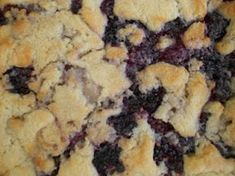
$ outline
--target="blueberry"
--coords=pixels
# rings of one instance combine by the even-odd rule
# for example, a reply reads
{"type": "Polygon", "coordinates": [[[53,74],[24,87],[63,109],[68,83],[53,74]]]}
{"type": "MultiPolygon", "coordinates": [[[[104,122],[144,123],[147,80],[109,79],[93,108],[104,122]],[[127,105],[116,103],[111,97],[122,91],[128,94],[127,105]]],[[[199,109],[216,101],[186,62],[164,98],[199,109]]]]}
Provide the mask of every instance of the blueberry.
{"type": "Polygon", "coordinates": [[[113,45],[119,45],[120,41],[120,40],[117,35],[118,30],[123,27],[123,24],[119,21],[118,17],[114,16],[110,16],[112,17],[108,17],[108,21],[107,25],[105,29],[105,33],[103,39],[103,41],[107,44],[109,43],[113,45]]]}
{"type": "Polygon", "coordinates": [[[158,165],[161,161],[165,161],[164,162],[169,171],[173,171],[177,173],[183,173],[183,155],[182,151],[175,146],[169,143],[168,139],[164,137],[163,137],[160,142],[160,143],[155,145],[154,152],[154,159],[158,165]]]}
{"type": "Polygon", "coordinates": [[[232,53],[226,56],[225,61],[226,59],[229,63],[228,64],[229,68],[230,72],[231,70],[232,76],[235,76],[235,51],[232,52],[232,53]]]}
{"type": "Polygon", "coordinates": [[[121,22],[118,17],[113,14],[113,12],[114,0],[104,0],[101,5],[100,8],[102,12],[106,15],[108,20],[107,25],[105,29],[105,33],[103,39],[103,40],[105,43],[106,44],[119,45],[120,41],[117,36],[117,33],[119,29],[125,26],[124,21],[121,22]]]}
{"type": "Polygon", "coordinates": [[[13,88],[9,90],[10,92],[25,95],[30,93],[30,89],[29,89],[28,85],[27,85],[30,80],[32,76],[32,71],[33,73],[34,68],[30,66],[28,67],[19,67],[13,66],[13,67],[7,70],[4,74],[5,75],[7,75],[11,84],[13,88]]]}
{"type": "Polygon", "coordinates": [[[179,138],[179,143],[182,148],[184,154],[190,154],[195,153],[195,141],[194,137],[189,137],[185,138],[181,136],[179,138]]]}
{"type": "Polygon", "coordinates": [[[132,135],[132,131],[137,125],[136,121],[135,120],[134,114],[128,113],[123,113],[122,111],[122,113],[116,116],[113,116],[109,117],[108,122],[109,125],[114,126],[112,127],[116,130],[117,134],[126,137],[130,137],[132,135]]]}
{"type": "Polygon", "coordinates": [[[168,169],[170,176],[174,171],[178,174],[182,174],[183,172],[183,155],[186,154],[194,153],[195,151],[195,141],[193,137],[186,138],[182,137],[179,133],[176,132],[174,128],[170,123],[162,121],[163,120],[152,118],[154,117],[148,117],[148,122],[155,133],[158,137],[156,137],[156,141],[154,151],[154,158],[155,162],[159,165],[162,162],[164,162],[168,169]]]}
{"type": "Polygon", "coordinates": [[[70,10],[71,8],[71,10],[73,14],[77,14],[81,8],[82,6],[82,0],[72,0],[70,10]]]}
{"type": "Polygon", "coordinates": [[[157,89],[151,89],[153,90],[146,92],[148,93],[143,93],[141,92],[137,89],[134,90],[134,95],[138,100],[138,102],[142,105],[143,109],[149,113],[150,114],[155,112],[156,110],[160,105],[166,92],[164,88],[162,87],[161,87],[157,89]]]}
{"type": "Polygon", "coordinates": [[[178,65],[182,65],[184,66],[189,61],[190,57],[189,52],[185,47],[181,41],[178,41],[178,42],[171,46],[165,49],[164,51],[160,52],[160,54],[159,58],[163,61],[171,64],[178,65]]]}
{"type": "Polygon", "coordinates": [[[143,42],[140,45],[136,46],[132,46],[128,48],[128,54],[129,58],[127,68],[127,70],[132,69],[131,67],[135,67],[136,68],[132,71],[139,71],[151,64],[156,63],[159,56],[159,54],[155,46],[157,41],[157,37],[154,33],[150,33],[146,32],[146,36],[147,35],[143,42]]]}
{"type": "Polygon", "coordinates": [[[111,174],[115,172],[115,171],[121,173],[119,172],[123,172],[125,170],[124,166],[120,160],[119,157],[122,150],[117,144],[113,144],[106,142],[103,143],[99,145],[101,146],[98,146],[94,153],[94,158],[92,162],[94,166],[95,166],[100,176],[106,176],[111,174]]]}
{"type": "Polygon", "coordinates": [[[174,20],[167,23],[165,25],[163,29],[160,33],[160,35],[168,35],[173,38],[178,39],[180,38],[180,35],[182,35],[187,27],[188,25],[187,23],[180,18],[179,17],[174,20]]]}
{"type": "Polygon", "coordinates": [[[6,25],[8,20],[6,18],[3,12],[3,11],[0,10],[0,27],[2,25],[6,25]]]}
{"type": "Polygon", "coordinates": [[[169,123],[163,121],[159,119],[156,119],[152,117],[149,117],[148,119],[148,123],[149,123],[151,127],[155,132],[156,133],[163,135],[164,135],[169,132],[173,132],[174,131],[174,127],[169,123]]]}
{"type": "Polygon", "coordinates": [[[232,74],[230,70],[231,65],[230,61],[232,60],[226,58],[218,53],[216,52],[214,48],[209,48],[205,49],[197,50],[193,51],[192,57],[195,57],[202,61],[203,63],[201,70],[206,73],[207,77],[211,80],[212,80],[216,83],[215,87],[212,92],[211,99],[213,100],[217,100],[221,102],[225,102],[231,95],[231,78],[232,74]]]}
{"type": "Polygon", "coordinates": [[[224,36],[226,32],[226,28],[229,24],[229,21],[227,20],[221,15],[217,12],[215,11],[211,13],[208,13],[206,17],[205,16],[205,20],[207,27],[207,33],[210,38],[214,41],[218,41],[219,40],[224,36]]]}
{"type": "Polygon", "coordinates": [[[100,7],[101,11],[106,15],[109,16],[113,15],[114,0],[103,0],[103,1],[100,7]]]}
{"type": "Polygon", "coordinates": [[[199,134],[202,135],[206,132],[206,127],[208,119],[210,115],[210,113],[202,112],[199,119],[199,134]]]}

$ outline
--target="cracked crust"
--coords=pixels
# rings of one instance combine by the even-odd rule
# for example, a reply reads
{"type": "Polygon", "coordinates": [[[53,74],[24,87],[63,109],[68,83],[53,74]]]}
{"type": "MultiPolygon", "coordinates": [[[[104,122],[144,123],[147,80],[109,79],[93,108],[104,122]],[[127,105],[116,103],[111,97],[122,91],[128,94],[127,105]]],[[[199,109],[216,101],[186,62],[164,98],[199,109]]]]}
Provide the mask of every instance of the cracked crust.
{"type": "Polygon", "coordinates": [[[235,123],[234,72],[233,67],[226,76],[231,76],[231,96],[224,101],[215,100],[213,96],[218,86],[216,81],[209,80],[209,76],[204,67],[206,58],[198,57],[195,51],[206,52],[214,48],[224,57],[223,64],[232,67],[235,47],[235,1],[208,0],[23,0],[0,0],[0,159],[0,176],[80,176],[81,174],[89,176],[158,176],[162,175],[209,176],[235,176],[234,150],[235,146],[235,123]],[[193,139],[195,143],[191,153],[183,152],[183,174],[171,170],[175,161],[170,162],[172,153],[160,157],[162,151],[157,151],[156,140],[169,139],[172,132],[181,137],[165,143],[164,150],[178,150],[179,141],[193,139]],[[228,26],[224,27],[224,34],[215,42],[209,34],[210,29],[205,19],[215,11],[228,20],[228,26]],[[15,87],[29,90],[26,94],[12,91],[15,87]],[[183,63],[179,61],[185,52],[190,53],[183,63]],[[159,103],[153,111],[149,110],[154,106],[159,97],[159,103]],[[205,134],[201,134],[200,129],[205,125],[205,134]],[[130,132],[130,136],[121,135],[126,131],[130,132]],[[170,54],[169,62],[164,56],[170,54]],[[202,119],[203,113],[207,115],[206,119],[202,119]],[[178,47],[183,52],[177,53],[178,47]],[[134,72],[134,77],[128,72],[134,72]],[[72,12],[75,7],[77,12],[72,12]]]}

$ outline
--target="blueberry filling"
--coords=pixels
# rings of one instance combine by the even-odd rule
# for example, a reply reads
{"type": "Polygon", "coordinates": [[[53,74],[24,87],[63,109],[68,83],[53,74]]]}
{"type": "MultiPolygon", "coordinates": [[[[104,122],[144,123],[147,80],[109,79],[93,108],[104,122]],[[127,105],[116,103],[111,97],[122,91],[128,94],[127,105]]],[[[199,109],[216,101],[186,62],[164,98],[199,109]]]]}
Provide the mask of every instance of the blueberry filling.
{"type": "Polygon", "coordinates": [[[71,7],[70,8],[73,14],[77,14],[81,8],[82,6],[82,0],[72,0],[71,3],[71,7]]]}
{"type": "Polygon", "coordinates": [[[171,37],[176,39],[180,39],[180,37],[184,32],[187,28],[189,24],[187,23],[182,19],[178,17],[177,19],[176,17],[176,19],[165,24],[164,28],[162,30],[159,35],[167,35],[171,37]]]}
{"type": "Polygon", "coordinates": [[[137,126],[136,119],[135,117],[137,113],[140,113],[141,111],[145,111],[149,113],[150,114],[154,112],[158,108],[162,101],[163,97],[165,94],[165,89],[161,88],[157,89],[153,89],[153,90],[145,94],[140,92],[138,88],[138,86],[132,86],[133,95],[128,97],[124,97],[123,101],[124,107],[119,115],[109,117],[107,123],[113,127],[116,130],[117,134],[126,137],[130,137],[132,134],[133,129],[137,126]]]}
{"type": "Polygon", "coordinates": [[[160,60],[171,64],[178,65],[187,65],[188,62],[190,58],[189,51],[186,49],[181,40],[179,40],[173,45],[167,48],[163,51],[160,52],[160,57],[159,55],[160,60]]]}
{"type": "Polygon", "coordinates": [[[210,113],[202,112],[199,119],[199,131],[198,131],[200,135],[201,135],[205,134],[206,130],[206,127],[208,119],[210,115],[210,113]]]}
{"type": "Polygon", "coordinates": [[[169,123],[163,121],[159,119],[156,119],[152,117],[149,117],[148,120],[148,122],[153,130],[156,132],[154,133],[159,133],[160,135],[164,135],[169,132],[174,132],[174,127],[169,123]]]}
{"type": "Polygon", "coordinates": [[[159,53],[156,48],[157,37],[155,34],[151,33],[150,32],[149,36],[144,39],[144,40],[140,45],[136,46],[130,46],[128,49],[128,55],[129,59],[127,62],[127,68],[126,73],[127,71],[127,76],[133,81],[135,80],[135,76],[136,72],[141,70],[145,68],[147,66],[151,64],[156,63],[158,58],[159,58],[159,53]]]}
{"type": "Polygon", "coordinates": [[[109,43],[114,46],[119,45],[120,41],[121,40],[117,37],[117,33],[120,28],[122,28],[123,24],[119,21],[118,17],[114,16],[109,16],[108,19],[108,23],[105,29],[105,33],[103,39],[103,40],[106,44],[109,43]]]}
{"type": "Polygon", "coordinates": [[[163,161],[167,167],[169,172],[175,171],[177,173],[183,173],[183,153],[175,146],[170,144],[168,140],[169,139],[167,139],[163,137],[160,142],[155,145],[154,152],[154,159],[158,165],[163,161]]]}
{"type": "Polygon", "coordinates": [[[208,49],[194,50],[192,57],[195,57],[201,60],[203,63],[202,71],[205,72],[208,78],[216,83],[215,87],[212,92],[211,99],[213,100],[217,100],[223,102],[225,102],[231,95],[231,77],[232,75],[230,69],[230,59],[227,59],[223,56],[218,53],[212,48],[206,48],[208,49]]]}
{"type": "Polygon", "coordinates": [[[152,128],[155,132],[156,136],[156,142],[154,150],[154,158],[155,162],[159,165],[162,162],[164,162],[168,169],[168,171],[170,175],[174,172],[181,174],[183,173],[183,155],[186,154],[194,153],[195,151],[195,142],[193,137],[187,138],[185,138],[181,136],[177,133],[172,125],[163,121],[159,119],[155,119],[151,117],[149,117],[148,122],[152,128]]]}
{"type": "Polygon", "coordinates": [[[137,112],[136,110],[140,111],[141,108],[146,111],[150,114],[155,112],[156,110],[160,105],[166,92],[164,88],[162,87],[161,87],[157,89],[151,89],[153,90],[146,92],[148,93],[143,93],[137,88],[139,87],[134,85],[130,88],[133,90],[133,96],[127,97],[129,98],[124,98],[124,104],[127,111],[132,112],[137,112]]]}
{"type": "Polygon", "coordinates": [[[114,173],[115,171],[121,173],[119,172],[123,172],[125,170],[124,166],[120,160],[119,157],[122,150],[117,144],[113,144],[106,142],[103,143],[99,145],[101,146],[98,146],[94,153],[94,157],[93,161],[92,161],[98,172],[100,176],[106,176],[114,173]]]}
{"type": "Polygon", "coordinates": [[[32,71],[33,73],[34,68],[30,66],[28,67],[18,67],[14,66],[8,70],[3,74],[8,76],[9,81],[11,84],[13,88],[9,89],[10,92],[15,93],[21,94],[24,95],[29,94],[31,90],[30,90],[28,86],[28,82],[29,82],[32,76],[32,71]]]}
{"type": "Polygon", "coordinates": [[[173,21],[166,24],[163,30],[159,33],[155,33],[151,31],[148,30],[144,25],[139,22],[131,22],[137,24],[138,27],[143,29],[145,32],[145,38],[143,42],[138,46],[133,46],[129,43],[125,42],[128,47],[128,53],[129,59],[127,62],[127,66],[126,73],[130,80],[135,81],[136,77],[136,72],[141,70],[147,66],[151,64],[153,64],[159,61],[162,61],[177,65],[184,65],[189,59],[189,52],[185,47],[182,42],[180,38],[181,33],[182,34],[186,27],[186,23],[179,18],[177,18],[177,19],[173,21]],[[169,47],[163,51],[159,51],[156,46],[157,43],[160,37],[161,36],[162,36],[166,35],[177,41],[174,45],[169,47]]]}
{"type": "Polygon", "coordinates": [[[135,120],[134,114],[122,113],[116,116],[111,116],[108,120],[108,124],[112,126],[116,131],[117,135],[120,135],[126,137],[130,137],[132,135],[132,131],[137,125],[137,124],[135,120]]]}
{"type": "Polygon", "coordinates": [[[225,61],[226,60],[229,62],[228,65],[229,68],[228,68],[231,72],[233,77],[234,75],[235,77],[235,51],[233,51],[233,52],[225,57],[225,61]]]}
{"type": "Polygon", "coordinates": [[[6,25],[8,21],[6,17],[5,16],[4,12],[0,10],[0,27],[2,25],[6,25]]]}
{"type": "Polygon", "coordinates": [[[112,16],[113,14],[114,0],[103,0],[102,4],[101,4],[100,8],[103,13],[108,16],[112,16]]]}
{"type": "Polygon", "coordinates": [[[214,41],[219,41],[226,33],[226,29],[229,24],[229,21],[227,20],[221,15],[217,12],[215,11],[211,13],[208,13],[206,17],[205,18],[205,22],[207,26],[207,35],[214,41]]]}
{"type": "Polygon", "coordinates": [[[113,14],[113,12],[114,0],[104,0],[101,5],[100,8],[102,12],[106,15],[108,20],[107,25],[105,29],[105,33],[103,39],[103,40],[106,44],[110,43],[112,45],[119,45],[120,41],[120,39],[118,39],[117,34],[118,30],[124,26],[124,22],[121,22],[118,17],[113,14]]]}

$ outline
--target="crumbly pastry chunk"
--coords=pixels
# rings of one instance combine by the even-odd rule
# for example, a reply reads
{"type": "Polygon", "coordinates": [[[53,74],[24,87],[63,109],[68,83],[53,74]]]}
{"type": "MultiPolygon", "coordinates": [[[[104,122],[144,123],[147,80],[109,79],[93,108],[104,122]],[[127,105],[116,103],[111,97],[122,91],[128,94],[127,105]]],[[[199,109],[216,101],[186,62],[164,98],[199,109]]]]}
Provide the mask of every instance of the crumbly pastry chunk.
{"type": "Polygon", "coordinates": [[[184,34],[182,39],[184,43],[184,44],[187,48],[194,49],[199,49],[203,47],[208,47],[210,44],[210,38],[206,37],[205,34],[205,28],[206,28],[205,24],[204,24],[200,22],[196,23],[193,23],[184,34]]]}
{"type": "Polygon", "coordinates": [[[103,35],[105,28],[106,22],[107,22],[106,18],[102,13],[100,9],[100,6],[102,2],[102,0],[83,0],[82,3],[82,7],[80,11],[81,16],[85,22],[89,25],[92,30],[101,36],[103,35]]]}
{"type": "Polygon", "coordinates": [[[153,159],[154,138],[154,134],[149,125],[143,120],[142,120],[137,123],[139,123],[139,127],[135,129],[133,133],[134,133],[132,138],[130,139],[121,139],[119,145],[124,149],[121,154],[120,157],[126,169],[123,173],[116,175],[121,175],[125,176],[130,175],[135,175],[152,176],[160,174],[160,168],[156,166],[156,165],[153,159]]]}
{"type": "Polygon", "coordinates": [[[0,176],[82,176],[188,176],[235,176],[235,170],[235,62],[235,45],[234,41],[235,23],[235,0],[99,0],[0,0],[0,169],[0,176]]]}
{"type": "Polygon", "coordinates": [[[119,61],[119,62],[124,60],[128,57],[127,55],[127,51],[126,47],[122,44],[122,45],[117,47],[108,45],[106,48],[106,55],[105,57],[110,60],[113,61],[119,61]]]}
{"type": "Polygon", "coordinates": [[[114,11],[116,15],[125,19],[129,19],[139,20],[144,23],[152,30],[160,30],[166,22],[176,19],[178,15],[177,3],[173,0],[148,0],[147,2],[143,0],[136,1],[132,0],[122,0],[120,1],[115,1],[114,11]]]}
{"type": "Polygon", "coordinates": [[[179,11],[180,13],[186,21],[191,21],[199,19],[201,19],[206,15],[207,11],[207,0],[177,0],[179,7],[179,11]]]}
{"type": "Polygon", "coordinates": [[[208,142],[205,141],[200,143],[198,148],[196,150],[196,154],[192,156],[186,156],[184,159],[185,165],[184,170],[185,168],[185,174],[188,176],[205,175],[209,174],[220,175],[233,175],[235,170],[235,164],[234,160],[228,159],[223,158],[215,146],[214,146],[208,142]]]}
{"type": "Polygon", "coordinates": [[[235,145],[235,139],[233,133],[234,135],[235,127],[235,117],[234,113],[235,109],[235,99],[233,99],[235,98],[231,99],[226,103],[223,116],[225,121],[228,121],[232,124],[227,125],[225,131],[220,135],[222,135],[222,139],[228,144],[234,147],[235,145]]]}
{"type": "Polygon", "coordinates": [[[159,49],[163,50],[167,48],[168,47],[169,47],[175,43],[174,39],[171,38],[167,36],[161,36],[158,43],[156,45],[157,49],[159,49]]]}
{"type": "Polygon", "coordinates": [[[146,90],[150,90],[157,86],[158,86],[159,79],[161,83],[164,88],[169,92],[174,92],[177,94],[185,88],[185,85],[188,80],[189,75],[186,69],[182,67],[176,67],[176,66],[165,63],[160,62],[160,63],[155,64],[148,67],[144,70],[139,73],[138,75],[140,82],[140,87],[143,91],[146,90]]]}
{"type": "Polygon", "coordinates": [[[143,29],[138,28],[138,26],[133,24],[130,24],[128,25],[124,28],[120,29],[118,33],[120,36],[120,38],[125,39],[127,38],[131,43],[135,45],[139,45],[143,40],[145,36],[145,34],[143,30],[143,29]]]}
{"type": "Polygon", "coordinates": [[[234,51],[235,47],[235,42],[234,38],[235,34],[235,2],[233,1],[229,2],[227,2],[223,4],[219,7],[219,12],[224,15],[224,17],[230,20],[230,24],[226,30],[227,30],[227,32],[223,39],[219,42],[218,42],[216,47],[220,53],[225,55],[229,54],[234,51]]]}
{"type": "Polygon", "coordinates": [[[84,145],[81,149],[76,149],[74,153],[70,158],[62,163],[59,171],[58,176],[70,176],[71,174],[75,176],[77,176],[81,175],[81,173],[88,176],[96,176],[98,175],[97,172],[92,164],[92,162],[94,150],[91,144],[87,141],[86,141],[84,145]]]}

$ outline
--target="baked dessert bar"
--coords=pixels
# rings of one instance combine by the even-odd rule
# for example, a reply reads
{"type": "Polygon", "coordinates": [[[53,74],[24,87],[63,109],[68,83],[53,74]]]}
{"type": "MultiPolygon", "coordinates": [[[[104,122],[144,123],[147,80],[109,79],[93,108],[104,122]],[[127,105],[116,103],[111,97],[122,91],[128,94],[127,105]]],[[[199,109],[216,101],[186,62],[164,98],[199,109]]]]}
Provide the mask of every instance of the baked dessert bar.
{"type": "Polygon", "coordinates": [[[235,176],[235,171],[235,0],[229,0],[0,0],[0,176],[235,176]]]}

